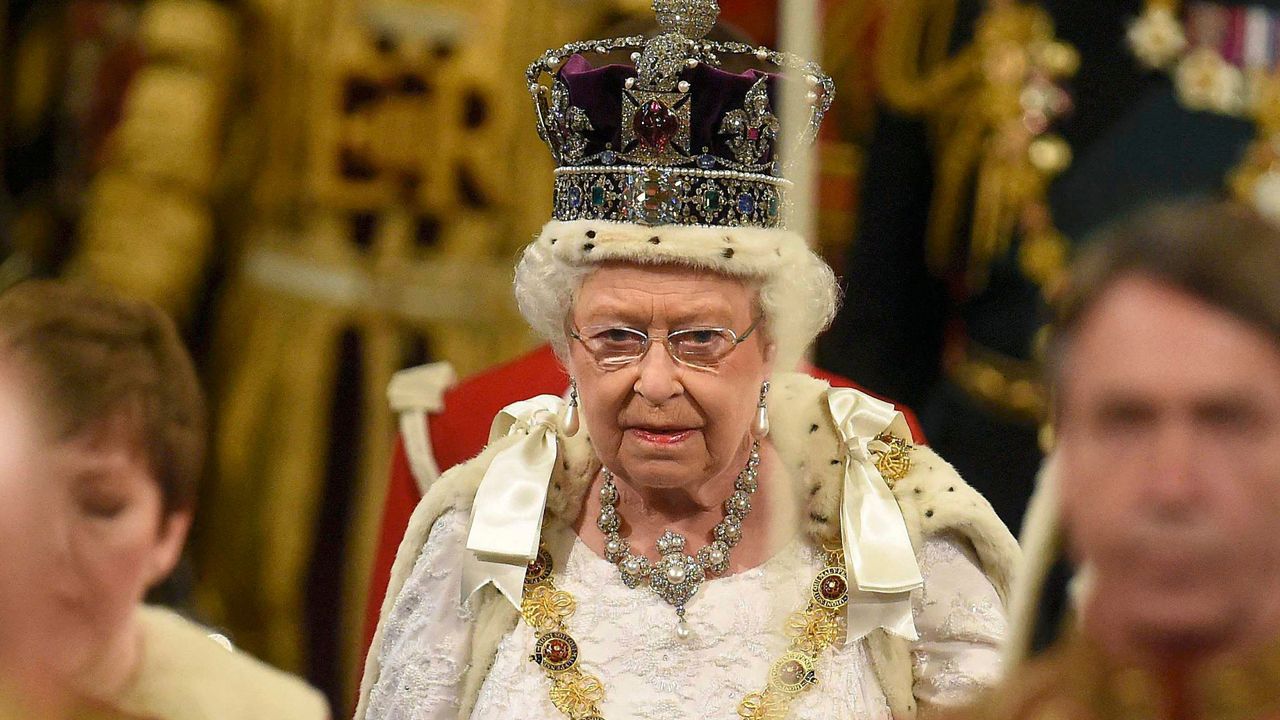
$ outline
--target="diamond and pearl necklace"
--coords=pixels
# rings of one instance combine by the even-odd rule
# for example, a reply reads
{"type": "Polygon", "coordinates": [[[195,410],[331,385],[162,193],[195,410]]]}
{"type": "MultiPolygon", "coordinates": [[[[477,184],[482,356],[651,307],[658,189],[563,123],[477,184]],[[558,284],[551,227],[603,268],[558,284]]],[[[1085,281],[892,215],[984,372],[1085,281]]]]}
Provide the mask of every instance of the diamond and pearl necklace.
{"type": "Polygon", "coordinates": [[[693,556],[685,553],[686,538],[668,529],[657,539],[657,547],[661,560],[652,564],[646,556],[632,553],[629,541],[620,533],[621,521],[617,508],[619,496],[612,472],[606,468],[602,472],[604,481],[600,491],[600,511],[596,524],[606,536],[606,558],[617,566],[624,584],[631,589],[646,581],[656,594],[675,608],[678,618],[676,633],[679,638],[688,638],[690,631],[685,617],[685,605],[697,592],[708,575],[720,575],[728,569],[731,550],[742,539],[742,523],[751,510],[751,497],[758,487],[759,443],[753,443],[747,463],[735,481],[733,494],[724,502],[725,517],[714,529],[715,540],[701,549],[693,556]]]}

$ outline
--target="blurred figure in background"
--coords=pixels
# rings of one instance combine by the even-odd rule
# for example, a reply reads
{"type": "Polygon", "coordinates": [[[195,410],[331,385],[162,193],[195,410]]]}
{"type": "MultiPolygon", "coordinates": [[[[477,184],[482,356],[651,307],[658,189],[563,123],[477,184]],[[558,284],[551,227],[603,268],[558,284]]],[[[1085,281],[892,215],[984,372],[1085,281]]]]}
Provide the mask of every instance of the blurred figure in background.
{"type": "Polygon", "coordinates": [[[1229,194],[1274,214],[1280,195],[1274,161],[1280,118],[1277,68],[1280,1],[1181,2],[1174,0],[1034,0],[895,0],[887,5],[876,70],[881,106],[864,176],[859,230],[846,265],[847,302],[820,350],[818,364],[916,408],[931,443],[987,496],[1016,533],[1041,459],[1040,445],[1051,446],[1051,433],[1039,430],[1048,417],[1048,395],[1040,377],[1048,309],[1074,251],[1087,236],[1142,205],[1194,195],[1229,194]]]}
{"type": "Polygon", "coordinates": [[[1137,215],[1103,235],[1082,256],[1067,287],[1050,355],[1059,445],[1050,466],[1058,490],[1063,534],[1075,564],[1084,569],[1077,599],[1079,625],[1038,661],[1012,673],[1004,691],[972,713],[973,718],[1063,718],[1105,720],[1112,718],[1225,719],[1275,718],[1280,711],[1280,504],[1280,273],[1280,231],[1249,209],[1223,203],[1169,206],[1137,215]]]}
{"type": "MultiPolygon", "coordinates": [[[[58,267],[157,303],[176,317],[209,375],[215,432],[212,481],[202,488],[202,517],[193,530],[194,599],[178,597],[255,653],[288,670],[305,673],[339,704],[352,695],[362,606],[394,426],[382,392],[395,369],[421,361],[448,359],[463,376],[498,363],[530,344],[509,300],[510,257],[545,218],[550,189],[540,180],[550,169],[526,120],[521,72],[539,51],[648,7],[650,0],[301,0],[290,2],[183,0],[21,0],[0,8],[9,31],[0,42],[5,187],[0,192],[0,222],[34,253],[38,273],[58,267]]],[[[772,31],[774,2],[731,0],[725,14],[755,31],[772,31]]],[[[839,3],[843,15],[856,15],[858,3],[839,3]]]]}
{"type": "Polygon", "coordinates": [[[516,315],[509,298],[509,255],[539,223],[549,192],[521,179],[548,169],[541,155],[517,150],[536,138],[508,98],[519,97],[520,70],[550,42],[622,15],[635,2],[559,0],[302,0],[291,2],[184,0],[72,0],[44,3],[9,3],[12,67],[0,61],[0,114],[5,114],[6,180],[0,211],[34,245],[58,247],[38,270],[62,269],[164,307],[190,337],[212,388],[213,478],[202,490],[202,519],[193,530],[194,609],[270,662],[306,674],[340,702],[351,695],[367,569],[394,427],[381,398],[392,373],[406,364],[447,357],[465,374],[510,357],[530,344],[527,334],[507,332],[516,315]]]}
{"type": "Polygon", "coordinates": [[[299,681],[223,647],[204,630],[169,611],[143,605],[145,592],[172,571],[186,538],[205,450],[205,407],[193,367],[171,321],[155,306],[72,285],[30,280],[0,294],[0,548],[0,672],[42,708],[56,713],[78,704],[154,720],[217,718],[324,720],[329,715],[322,696],[299,681]]]}
{"type": "Polygon", "coordinates": [[[10,0],[0,5],[0,243],[10,244],[37,274],[48,275],[74,252],[76,227],[88,184],[102,163],[105,140],[118,118],[123,94],[142,57],[138,50],[138,19],[145,0],[10,0]]]}

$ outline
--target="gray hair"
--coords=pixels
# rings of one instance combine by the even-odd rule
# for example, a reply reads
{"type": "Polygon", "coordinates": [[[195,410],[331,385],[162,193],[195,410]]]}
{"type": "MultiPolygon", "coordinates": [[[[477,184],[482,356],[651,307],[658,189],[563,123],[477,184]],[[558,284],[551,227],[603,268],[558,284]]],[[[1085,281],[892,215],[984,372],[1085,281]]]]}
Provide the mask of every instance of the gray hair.
{"type": "MultiPolygon", "coordinates": [[[[802,359],[807,348],[834,318],[839,302],[839,287],[833,271],[819,256],[807,249],[799,253],[789,253],[788,262],[779,264],[765,274],[742,274],[710,269],[703,265],[684,262],[674,257],[656,257],[630,261],[639,264],[697,267],[757,286],[757,302],[764,318],[762,329],[775,347],[777,368],[789,371],[802,359]]],[[[520,311],[535,331],[549,342],[562,360],[568,357],[567,321],[578,289],[599,264],[569,264],[556,257],[547,243],[534,241],[525,248],[516,269],[515,294],[520,311]]]]}

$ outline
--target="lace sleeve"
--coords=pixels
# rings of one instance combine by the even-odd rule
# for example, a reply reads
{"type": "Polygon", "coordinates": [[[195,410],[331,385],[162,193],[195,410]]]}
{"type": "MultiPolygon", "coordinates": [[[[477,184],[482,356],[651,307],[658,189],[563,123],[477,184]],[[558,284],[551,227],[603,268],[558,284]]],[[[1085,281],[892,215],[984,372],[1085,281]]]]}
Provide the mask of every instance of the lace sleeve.
{"type": "Polygon", "coordinates": [[[456,510],[443,516],[435,524],[406,582],[395,600],[385,626],[382,643],[377,649],[381,671],[370,695],[367,720],[454,720],[459,708],[458,691],[466,665],[465,655],[469,638],[470,612],[460,601],[461,568],[466,536],[467,514],[456,510]]]}
{"type": "Polygon", "coordinates": [[[916,595],[913,611],[920,640],[913,646],[914,690],[919,706],[919,717],[927,718],[940,711],[966,704],[980,691],[993,686],[1001,676],[999,647],[1006,634],[1005,610],[996,590],[980,568],[967,543],[952,535],[927,539],[920,555],[920,563],[925,585],[916,595]]]}

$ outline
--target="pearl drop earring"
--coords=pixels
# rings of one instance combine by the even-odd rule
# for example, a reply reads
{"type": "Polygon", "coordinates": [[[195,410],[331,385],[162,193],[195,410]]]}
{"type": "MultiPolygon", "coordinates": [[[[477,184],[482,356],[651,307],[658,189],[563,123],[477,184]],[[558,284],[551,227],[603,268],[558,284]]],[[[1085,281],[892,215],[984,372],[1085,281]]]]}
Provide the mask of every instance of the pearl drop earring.
{"type": "Polygon", "coordinates": [[[564,413],[562,424],[563,431],[565,435],[571,437],[576,435],[580,427],[578,401],[578,394],[576,386],[576,380],[571,379],[569,402],[564,413]]]}
{"type": "Polygon", "coordinates": [[[764,381],[761,386],[756,418],[752,430],[753,437],[757,440],[761,440],[769,434],[770,430],[770,424],[767,409],[766,400],[770,387],[769,381],[764,381]]]}

